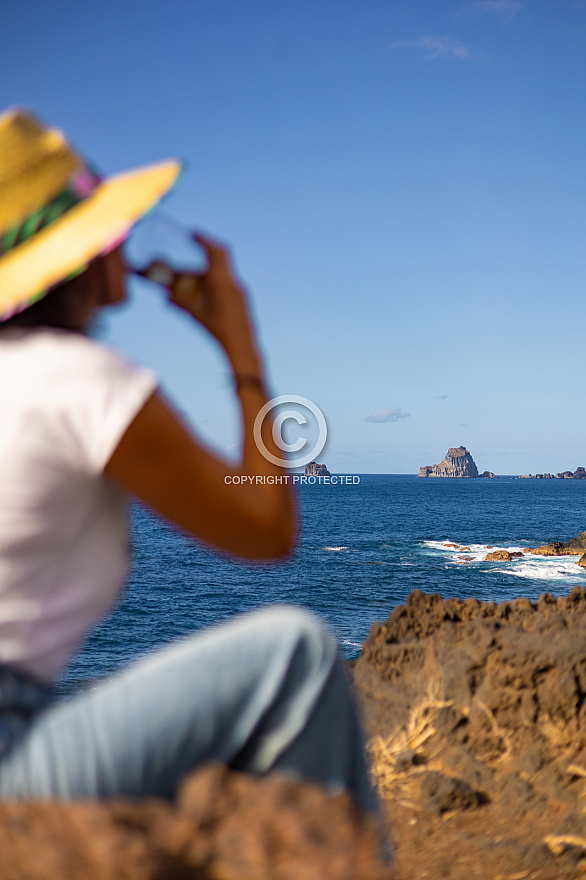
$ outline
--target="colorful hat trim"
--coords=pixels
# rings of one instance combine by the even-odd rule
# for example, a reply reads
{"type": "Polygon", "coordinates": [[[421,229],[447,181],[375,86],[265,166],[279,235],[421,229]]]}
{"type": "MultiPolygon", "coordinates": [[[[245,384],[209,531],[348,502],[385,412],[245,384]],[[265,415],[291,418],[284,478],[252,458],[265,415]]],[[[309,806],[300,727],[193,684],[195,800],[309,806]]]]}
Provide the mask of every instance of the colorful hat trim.
{"type": "Polygon", "coordinates": [[[103,179],[88,166],[84,164],[83,168],[75,174],[64,190],[46,204],[33,212],[23,221],[16,224],[5,232],[0,238],[0,257],[42,229],[49,225],[91,194],[103,179]]]}
{"type": "Polygon", "coordinates": [[[109,252],[125,239],[134,225],[170,191],[182,173],[183,164],[174,158],[102,179],[71,146],[61,132],[47,128],[35,117],[23,110],[12,110],[0,115],[0,322],[26,309],[56,286],[84,271],[91,261],[109,252]]]}

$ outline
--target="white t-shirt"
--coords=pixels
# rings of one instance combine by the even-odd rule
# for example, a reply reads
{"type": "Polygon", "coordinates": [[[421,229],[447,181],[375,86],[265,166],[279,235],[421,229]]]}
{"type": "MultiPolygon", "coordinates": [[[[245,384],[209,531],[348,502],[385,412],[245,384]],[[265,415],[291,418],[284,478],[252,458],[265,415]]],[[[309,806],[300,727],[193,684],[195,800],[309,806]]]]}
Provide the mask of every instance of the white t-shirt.
{"type": "Polygon", "coordinates": [[[10,663],[47,681],[57,677],[94,623],[109,610],[120,592],[128,567],[127,500],[125,493],[102,473],[129,424],[155,389],[158,381],[152,371],[130,365],[106,347],[81,335],[45,328],[28,331],[0,331],[0,662],[10,663]]]}

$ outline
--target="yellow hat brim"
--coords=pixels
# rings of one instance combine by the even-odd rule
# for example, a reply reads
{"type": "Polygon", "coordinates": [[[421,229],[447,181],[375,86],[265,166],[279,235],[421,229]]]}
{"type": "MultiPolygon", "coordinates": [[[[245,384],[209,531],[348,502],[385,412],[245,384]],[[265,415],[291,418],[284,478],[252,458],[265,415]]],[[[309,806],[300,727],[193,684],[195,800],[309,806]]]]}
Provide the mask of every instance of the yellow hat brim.
{"type": "Polygon", "coordinates": [[[0,316],[6,316],[27,307],[51,287],[82,269],[93,259],[109,250],[124,239],[133,225],[153,207],[171,189],[182,171],[182,163],[176,160],[169,160],[114,176],[102,182],[91,195],[48,226],[0,258],[0,316]]]}

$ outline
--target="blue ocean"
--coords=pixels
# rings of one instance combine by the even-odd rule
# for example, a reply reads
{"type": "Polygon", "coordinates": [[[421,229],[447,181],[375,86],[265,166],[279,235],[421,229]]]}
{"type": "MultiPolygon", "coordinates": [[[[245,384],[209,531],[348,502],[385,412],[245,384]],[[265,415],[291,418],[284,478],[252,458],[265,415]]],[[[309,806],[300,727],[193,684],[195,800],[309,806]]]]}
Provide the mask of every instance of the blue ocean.
{"type": "Polygon", "coordinates": [[[577,557],[522,557],[509,562],[484,562],[490,544],[493,549],[519,550],[556,540],[567,540],[586,528],[586,481],[519,479],[505,476],[495,480],[419,479],[410,475],[363,475],[355,485],[305,485],[299,487],[302,534],[297,553],[288,563],[276,565],[248,565],[232,561],[199,546],[138,505],[132,511],[133,567],[121,603],[111,616],[97,627],[70,667],[62,684],[65,690],[80,688],[168,641],[266,603],[295,603],[311,609],[327,620],[337,636],[343,656],[356,657],[373,621],[383,621],[414,589],[454,596],[500,601],[524,595],[535,600],[542,592],[565,593],[575,584],[586,584],[586,571],[575,564],[577,557]]]}

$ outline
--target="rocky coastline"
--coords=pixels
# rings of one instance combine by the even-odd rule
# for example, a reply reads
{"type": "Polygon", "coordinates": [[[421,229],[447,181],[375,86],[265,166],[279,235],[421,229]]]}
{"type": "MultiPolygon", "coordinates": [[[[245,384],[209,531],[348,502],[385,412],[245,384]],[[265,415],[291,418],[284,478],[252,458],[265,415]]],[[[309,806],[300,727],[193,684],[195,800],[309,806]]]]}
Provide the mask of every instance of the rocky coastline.
{"type": "MultiPolygon", "coordinates": [[[[373,772],[395,848],[394,869],[380,861],[375,823],[359,815],[346,795],[328,795],[315,785],[275,776],[253,779],[216,764],[204,767],[186,779],[175,805],[158,799],[90,803],[8,802],[0,804],[0,875],[7,880],[285,880],[471,880],[580,880],[586,869],[586,588],[576,587],[560,598],[545,592],[536,603],[524,597],[500,604],[414,592],[382,623],[374,622],[357,661],[349,665],[368,733],[373,772]]],[[[586,531],[576,538],[552,548],[574,552],[586,537],[586,531]]]]}
{"type": "Polygon", "coordinates": [[[536,603],[524,598],[498,604],[471,599],[446,599],[416,591],[381,624],[374,624],[353,671],[369,729],[373,764],[395,838],[398,875],[405,880],[447,878],[451,880],[529,878],[540,880],[579,880],[586,868],[586,588],[574,587],[568,595],[556,598],[545,592],[536,603]]]}
{"type": "MultiPolygon", "coordinates": [[[[502,549],[494,549],[490,544],[484,549],[494,551],[489,553],[484,557],[483,561],[508,561],[528,555],[542,556],[546,557],[575,556],[579,557],[576,564],[586,569],[586,530],[565,542],[555,541],[533,548],[526,547],[518,551],[502,549]]],[[[470,547],[457,544],[453,542],[446,542],[443,547],[463,553],[470,552],[470,547]]],[[[459,556],[457,562],[466,562],[473,561],[473,557],[459,556]]]]}
{"type": "Polygon", "coordinates": [[[580,465],[574,472],[570,471],[559,472],[555,476],[550,473],[521,475],[519,479],[571,479],[573,480],[586,479],[586,469],[580,465]]]}
{"type": "MultiPolygon", "coordinates": [[[[9,880],[280,880],[294,876],[296,880],[509,880],[578,880],[586,875],[586,588],[576,585],[563,597],[544,592],[536,603],[525,598],[499,603],[414,592],[382,623],[374,622],[358,660],[349,665],[366,726],[373,771],[396,852],[394,868],[380,860],[376,824],[360,815],[345,794],[329,795],[314,784],[279,777],[252,778],[213,763],[188,776],[174,805],[157,799],[65,804],[30,802],[0,803],[0,876],[9,880]]],[[[522,555],[575,556],[586,566],[586,530],[575,537],[513,552],[487,546],[484,561],[514,564],[522,555]]],[[[469,547],[446,542],[446,550],[468,552],[469,547]]]]}
{"type": "Polygon", "coordinates": [[[533,555],[546,556],[580,556],[576,563],[581,567],[586,568],[586,531],[583,531],[575,538],[570,539],[566,542],[555,541],[532,549],[528,549],[527,552],[533,555]]]}

